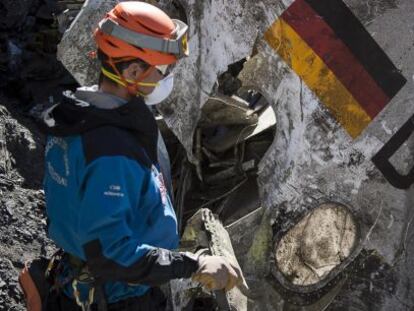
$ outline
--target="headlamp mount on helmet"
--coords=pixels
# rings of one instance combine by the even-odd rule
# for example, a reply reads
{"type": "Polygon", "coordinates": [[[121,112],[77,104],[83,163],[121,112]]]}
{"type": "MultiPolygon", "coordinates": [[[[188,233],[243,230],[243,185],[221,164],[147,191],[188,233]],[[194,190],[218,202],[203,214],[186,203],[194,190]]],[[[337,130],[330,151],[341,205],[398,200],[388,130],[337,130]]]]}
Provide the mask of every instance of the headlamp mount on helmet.
{"type": "Polygon", "coordinates": [[[137,47],[155,50],[163,53],[175,55],[178,59],[189,55],[187,39],[188,26],[182,21],[174,19],[172,20],[176,27],[173,39],[168,39],[150,36],[138,33],[121,26],[117,23],[109,18],[104,18],[99,24],[99,29],[106,34],[117,38],[137,47]]]}

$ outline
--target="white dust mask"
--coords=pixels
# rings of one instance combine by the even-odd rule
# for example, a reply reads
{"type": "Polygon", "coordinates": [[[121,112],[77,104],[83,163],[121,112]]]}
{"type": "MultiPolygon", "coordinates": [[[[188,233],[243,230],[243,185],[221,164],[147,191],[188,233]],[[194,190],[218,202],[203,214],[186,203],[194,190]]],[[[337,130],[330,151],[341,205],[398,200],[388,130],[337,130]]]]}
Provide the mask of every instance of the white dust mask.
{"type": "Polygon", "coordinates": [[[170,74],[158,82],[158,84],[151,93],[145,96],[145,101],[146,105],[154,105],[158,104],[166,99],[171,93],[173,89],[173,74],[170,74]]]}

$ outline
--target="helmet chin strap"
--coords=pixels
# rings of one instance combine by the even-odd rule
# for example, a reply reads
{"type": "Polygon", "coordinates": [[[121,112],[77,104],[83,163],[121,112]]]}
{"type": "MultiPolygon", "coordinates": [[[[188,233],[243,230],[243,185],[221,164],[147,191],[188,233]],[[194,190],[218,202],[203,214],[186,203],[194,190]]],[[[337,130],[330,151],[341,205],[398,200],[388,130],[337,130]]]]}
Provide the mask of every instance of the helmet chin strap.
{"type": "MultiPolygon", "coordinates": [[[[112,58],[108,59],[108,63],[116,73],[115,75],[102,67],[101,68],[102,73],[107,77],[118,84],[126,88],[128,92],[131,96],[135,96],[139,95],[144,96],[146,95],[138,90],[139,86],[150,87],[156,87],[159,83],[140,82],[152,73],[156,66],[151,66],[139,75],[139,77],[135,80],[126,79],[119,71],[116,67],[114,62],[112,58]]],[[[126,60],[121,60],[117,62],[125,61],[126,60]]]]}

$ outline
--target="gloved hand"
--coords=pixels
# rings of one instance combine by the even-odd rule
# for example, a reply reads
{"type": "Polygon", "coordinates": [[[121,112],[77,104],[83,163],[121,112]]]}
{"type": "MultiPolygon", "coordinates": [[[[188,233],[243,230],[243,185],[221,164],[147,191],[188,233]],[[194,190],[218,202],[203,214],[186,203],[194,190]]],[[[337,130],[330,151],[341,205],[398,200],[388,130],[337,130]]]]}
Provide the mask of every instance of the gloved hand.
{"type": "Polygon", "coordinates": [[[197,281],[210,290],[219,290],[224,289],[227,291],[238,285],[243,283],[243,279],[241,271],[237,268],[231,265],[224,257],[218,256],[201,255],[198,259],[199,268],[192,276],[193,281],[197,281]]]}

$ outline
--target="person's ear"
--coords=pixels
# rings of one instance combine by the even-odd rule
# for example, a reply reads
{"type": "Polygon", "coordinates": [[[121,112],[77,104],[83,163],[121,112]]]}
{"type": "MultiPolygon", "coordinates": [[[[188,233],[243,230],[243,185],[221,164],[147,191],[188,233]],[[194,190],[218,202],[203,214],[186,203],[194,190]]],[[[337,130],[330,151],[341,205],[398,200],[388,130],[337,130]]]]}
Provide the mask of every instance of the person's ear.
{"type": "Polygon", "coordinates": [[[142,67],[137,63],[132,63],[125,69],[124,69],[122,73],[124,77],[128,80],[137,80],[143,71],[142,67]]]}

